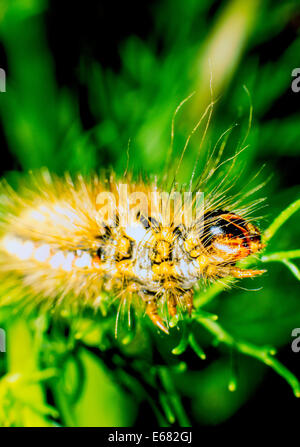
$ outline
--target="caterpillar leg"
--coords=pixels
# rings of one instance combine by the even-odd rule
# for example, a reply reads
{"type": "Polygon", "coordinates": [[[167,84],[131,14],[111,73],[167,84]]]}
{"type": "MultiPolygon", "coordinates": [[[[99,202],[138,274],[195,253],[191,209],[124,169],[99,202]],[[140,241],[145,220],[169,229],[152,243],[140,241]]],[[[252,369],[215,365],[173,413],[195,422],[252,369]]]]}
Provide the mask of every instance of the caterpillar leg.
{"type": "Polygon", "coordinates": [[[158,309],[156,301],[152,299],[147,301],[146,304],[146,313],[149,317],[153,323],[155,325],[161,330],[167,334],[169,334],[168,330],[164,324],[161,318],[158,314],[158,309]]]}
{"type": "Polygon", "coordinates": [[[167,302],[168,310],[170,317],[172,317],[176,316],[177,312],[177,304],[176,297],[172,294],[171,293],[168,297],[167,302]]]}
{"type": "Polygon", "coordinates": [[[193,299],[194,293],[193,289],[191,289],[186,291],[185,290],[184,296],[183,294],[182,300],[184,304],[189,315],[190,317],[193,309],[193,299]]]}
{"type": "Polygon", "coordinates": [[[235,267],[232,267],[230,270],[230,275],[236,278],[247,278],[257,276],[262,274],[266,272],[266,270],[261,270],[243,269],[235,267]]]}
{"type": "Polygon", "coordinates": [[[207,276],[210,276],[214,278],[217,277],[222,277],[231,276],[235,278],[248,278],[260,275],[266,272],[266,270],[260,270],[244,269],[233,266],[219,266],[213,265],[208,268],[206,272],[207,276]]]}

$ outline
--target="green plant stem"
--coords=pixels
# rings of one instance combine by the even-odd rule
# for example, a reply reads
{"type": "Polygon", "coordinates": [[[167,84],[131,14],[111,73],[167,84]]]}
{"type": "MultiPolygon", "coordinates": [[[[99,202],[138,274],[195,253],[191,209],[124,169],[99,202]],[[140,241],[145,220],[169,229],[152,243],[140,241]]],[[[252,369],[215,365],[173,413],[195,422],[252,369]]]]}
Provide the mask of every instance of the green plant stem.
{"type": "Polygon", "coordinates": [[[300,250],[292,250],[290,251],[284,251],[276,253],[272,253],[268,255],[262,256],[261,261],[264,262],[280,262],[284,264],[291,272],[296,278],[298,280],[300,280],[300,271],[298,267],[292,262],[289,260],[295,258],[300,258],[300,250]]]}
{"type": "Polygon", "coordinates": [[[263,236],[263,242],[268,242],[276,233],[283,224],[296,212],[300,209],[300,199],[294,202],[290,205],[276,217],[272,223],[269,227],[265,232],[263,236]]]}
{"type": "Polygon", "coordinates": [[[167,368],[161,367],[158,370],[160,378],[166,391],[166,394],[162,393],[161,396],[162,400],[162,404],[167,404],[165,408],[169,410],[168,411],[167,416],[170,423],[174,423],[176,418],[180,426],[187,427],[191,426],[190,422],[182,404],[179,396],[175,388],[173,383],[169,372],[167,368]],[[167,397],[166,401],[165,399],[166,395],[167,397]]]}
{"type": "Polygon", "coordinates": [[[195,338],[193,333],[190,333],[189,336],[189,343],[192,348],[194,351],[198,356],[201,360],[205,360],[206,359],[206,355],[203,350],[198,343],[195,338]]]}
{"type": "Polygon", "coordinates": [[[290,259],[300,258],[300,249],[295,250],[285,251],[280,252],[272,253],[265,255],[262,256],[261,259],[262,262],[271,262],[280,261],[280,262],[290,259]]]}
{"type": "Polygon", "coordinates": [[[298,267],[293,263],[292,262],[285,259],[282,262],[291,272],[296,278],[296,279],[300,281],[300,271],[298,267]]]}
{"type": "Polygon", "coordinates": [[[244,354],[255,358],[259,360],[274,369],[278,374],[284,378],[291,387],[296,397],[300,397],[300,384],[297,378],[283,365],[279,361],[273,357],[275,353],[275,349],[268,347],[258,347],[250,343],[243,341],[237,341],[216,322],[209,319],[203,318],[200,322],[218,341],[234,347],[240,352],[244,354]]]}

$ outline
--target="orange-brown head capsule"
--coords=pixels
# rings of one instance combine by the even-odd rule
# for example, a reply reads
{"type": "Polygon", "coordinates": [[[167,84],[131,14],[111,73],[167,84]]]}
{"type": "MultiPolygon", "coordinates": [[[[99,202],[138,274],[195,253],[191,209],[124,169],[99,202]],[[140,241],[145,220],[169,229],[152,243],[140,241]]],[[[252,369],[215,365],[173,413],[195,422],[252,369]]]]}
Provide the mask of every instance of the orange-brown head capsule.
{"type": "Polygon", "coordinates": [[[237,215],[223,210],[217,210],[215,211],[206,213],[204,217],[204,230],[202,238],[202,242],[206,250],[209,251],[210,255],[220,262],[230,263],[235,262],[257,252],[262,249],[261,236],[259,230],[253,225],[237,215]]]}

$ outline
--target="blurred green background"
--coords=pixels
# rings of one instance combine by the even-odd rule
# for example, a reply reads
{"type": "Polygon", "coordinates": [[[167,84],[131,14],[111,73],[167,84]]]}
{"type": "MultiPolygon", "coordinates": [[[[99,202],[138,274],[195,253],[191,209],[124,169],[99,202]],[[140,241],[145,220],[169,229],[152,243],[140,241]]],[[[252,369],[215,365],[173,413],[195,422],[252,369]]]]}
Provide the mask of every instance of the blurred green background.
{"type": "MultiPolygon", "coordinates": [[[[262,230],[266,229],[280,212],[299,197],[300,113],[298,95],[291,90],[292,70],[299,65],[300,43],[300,7],[296,0],[279,1],[257,0],[238,1],[164,0],[148,3],[134,1],[125,3],[90,1],[73,5],[68,2],[39,0],[0,0],[0,59],[7,76],[6,92],[0,94],[2,173],[13,185],[26,171],[46,166],[58,175],[66,171],[88,173],[111,167],[121,176],[127,164],[127,147],[130,139],[129,170],[148,178],[162,173],[170,143],[172,117],[177,106],[194,91],[194,95],[175,116],[174,166],[189,135],[211,101],[210,80],[212,75],[214,98],[218,98],[201,152],[196,174],[200,173],[207,155],[222,133],[237,123],[227,141],[224,157],[231,156],[246,135],[252,103],[253,119],[247,142],[249,146],[239,157],[231,173],[237,191],[248,187],[249,178],[265,165],[259,181],[272,177],[255,198],[267,197],[266,206],[260,210],[262,230]]],[[[186,327],[183,321],[168,337],[157,333],[145,319],[137,318],[131,331],[123,324],[117,341],[114,337],[115,309],[109,309],[105,317],[88,309],[81,315],[64,314],[54,322],[50,315],[22,316],[9,306],[1,306],[0,325],[7,331],[7,353],[0,353],[0,424],[6,426],[115,426],[182,425],[203,426],[203,431],[217,430],[230,432],[234,426],[249,427],[249,420],[255,426],[297,422],[300,404],[285,381],[262,362],[239,353],[232,346],[216,345],[215,337],[195,320],[186,327]],[[192,334],[189,347],[178,356],[171,351],[179,344],[184,330],[192,334]]],[[[266,263],[267,274],[254,280],[245,280],[229,291],[221,291],[209,302],[210,289],[201,291],[198,298],[204,310],[219,315],[218,323],[237,340],[243,340],[258,346],[275,346],[278,350],[277,358],[300,378],[299,356],[291,351],[291,332],[300,322],[299,284],[296,259],[294,274],[280,262],[266,263]]],[[[267,253],[299,249],[299,213],[292,216],[278,232],[267,247],[267,253]]],[[[205,126],[204,121],[191,140],[178,176],[181,182],[189,181],[205,126]]],[[[229,169],[224,165],[221,176],[229,169]]]]}

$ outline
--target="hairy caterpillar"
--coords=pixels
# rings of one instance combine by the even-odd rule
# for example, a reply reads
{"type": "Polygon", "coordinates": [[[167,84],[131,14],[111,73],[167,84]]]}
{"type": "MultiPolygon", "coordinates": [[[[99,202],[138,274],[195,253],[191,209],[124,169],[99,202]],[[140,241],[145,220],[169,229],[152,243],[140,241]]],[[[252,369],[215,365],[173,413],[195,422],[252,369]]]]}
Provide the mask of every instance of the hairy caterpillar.
{"type": "MultiPolygon", "coordinates": [[[[112,196],[120,199],[120,185],[113,173],[109,177],[95,176],[88,179],[78,175],[74,180],[68,174],[63,178],[52,176],[46,171],[42,171],[23,181],[17,193],[3,181],[1,188],[0,245],[0,273],[9,283],[9,298],[14,294],[30,304],[44,304],[51,308],[61,305],[69,306],[73,303],[87,305],[98,306],[102,291],[108,291],[117,298],[130,300],[133,295],[141,302],[153,323],[164,332],[168,333],[169,318],[181,311],[191,313],[193,306],[193,288],[199,281],[214,280],[227,276],[238,278],[250,277],[261,274],[265,270],[247,270],[236,267],[237,261],[261,250],[262,246],[260,232],[247,218],[247,210],[237,208],[238,202],[227,200],[216,190],[207,195],[202,212],[202,219],[188,221],[182,205],[171,209],[167,223],[164,214],[167,203],[154,214],[151,202],[154,193],[162,192],[156,181],[147,185],[142,181],[134,182],[129,174],[121,181],[128,186],[128,193],[135,195],[135,202],[130,211],[130,221],[122,222],[122,210],[102,213],[112,196]],[[167,303],[169,317],[163,318],[161,308],[163,302],[167,303]],[[108,202],[99,200],[99,194],[108,198],[108,202]],[[146,206],[141,204],[141,197],[147,201],[146,206]],[[175,219],[181,216],[181,223],[175,219]]],[[[171,192],[177,192],[179,199],[184,195],[174,185],[171,192]]],[[[194,199],[189,206],[194,209],[194,199]]]]}

